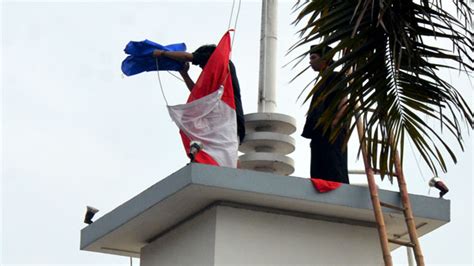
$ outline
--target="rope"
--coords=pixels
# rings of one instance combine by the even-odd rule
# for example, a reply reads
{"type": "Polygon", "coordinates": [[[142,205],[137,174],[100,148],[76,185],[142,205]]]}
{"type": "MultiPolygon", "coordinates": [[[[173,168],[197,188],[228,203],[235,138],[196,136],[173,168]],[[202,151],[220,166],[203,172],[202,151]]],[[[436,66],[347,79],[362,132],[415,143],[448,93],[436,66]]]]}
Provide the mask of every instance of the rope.
{"type": "Polygon", "coordinates": [[[235,4],[235,0],[233,0],[232,4],[231,13],[230,12],[228,27],[227,26],[228,30],[230,28],[233,15],[234,8],[235,4]]]}
{"type": "MultiPolygon", "coordinates": [[[[239,4],[238,6],[237,13],[234,26],[233,29],[234,27],[234,32],[231,44],[231,48],[233,48],[233,46],[235,39],[236,32],[237,26],[238,21],[241,7],[241,0],[239,0],[239,4]]],[[[235,0],[232,1],[235,2],[235,0]]],[[[229,25],[230,27],[230,24],[229,25]]]]}
{"type": "Polygon", "coordinates": [[[170,75],[183,82],[184,82],[184,80],[171,72],[172,71],[167,71],[170,75]]]}
{"type": "Polygon", "coordinates": [[[410,148],[415,159],[417,167],[422,178],[425,183],[426,183],[426,180],[421,170],[418,159],[415,154],[414,151],[413,147],[412,146],[411,140],[409,139],[410,148]]]}
{"type": "Polygon", "coordinates": [[[159,70],[158,58],[156,57],[155,56],[155,60],[157,68],[157,75],[159,83],[159,86],[162,93],[164,99],[167,106],[169,106],[166,96],[165,96],[161,80],[159,70]]]}
{"type": "MultiPolygon", "coordinates": [[[[235,19],[234,28],[233,26],[234,32],[232,38],[231,47],[233,47],[234,42],[235,38],[236,30],[239,17],[241,6],[241,0],[239,0],[239,2],[235,19]]],[[[229,17],[229,21],[227,29],[230,30],[231,28],[232,21],[234,14],[234,9],[236,0],[233,0],[232,5],[231,12],[229,17]]]]}

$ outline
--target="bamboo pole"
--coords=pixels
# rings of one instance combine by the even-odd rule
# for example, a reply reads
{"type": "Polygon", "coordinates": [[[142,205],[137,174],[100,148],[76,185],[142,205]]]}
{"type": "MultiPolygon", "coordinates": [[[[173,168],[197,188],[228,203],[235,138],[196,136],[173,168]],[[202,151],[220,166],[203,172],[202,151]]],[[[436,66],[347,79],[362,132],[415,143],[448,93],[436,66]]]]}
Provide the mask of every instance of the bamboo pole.
{"type": "Polygon", "coordinates": [[[397,173],[397,177],[401,198],[402,205],[404,208],[404,214],[410,240],[411,243],[414,244],[413,250],[415,255],[415,259],[418,266],[425,266],[424,260],[418,238],[415,221],[413,216],[412,209],[409,197],[406,183],[401,165],[400,157],[398,151],[396,151],[395,156],[395,169],[397,173]]]}
{"type": "Polygon", "coordinates": [[[392,266],[393,264],[392,259],[388,245],[388,239],[386,227],[378,194],[378,189],[376,185],[374,175],[374,171],[370,165],[368,157],[367,149],[364,138],[364,129],[360,116],[357,120],[357,127],[363,158],[366,173],[368,181],[369,189],[375,217],[381,247],[385,266],[392,266]]]}

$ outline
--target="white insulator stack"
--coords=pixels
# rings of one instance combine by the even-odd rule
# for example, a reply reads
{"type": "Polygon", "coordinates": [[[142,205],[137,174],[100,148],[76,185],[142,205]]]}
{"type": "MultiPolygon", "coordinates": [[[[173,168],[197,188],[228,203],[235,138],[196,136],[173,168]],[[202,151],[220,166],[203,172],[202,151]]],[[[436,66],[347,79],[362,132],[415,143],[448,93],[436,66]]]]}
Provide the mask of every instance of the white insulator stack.
{"type": "Polygon", "coordinates": [[[239,149],[245,155],[241,155],[239,159],[241,168],[249,169],[283,175],[291,175],[294,171],[294,161],[287,155],[294,151],[295,147],[295,141],[290,135],[296,131],[296,120],[290,116],[283,114],[275,113],[276,105],[277,44],[277,0],[262,0],[262,15],[260,49],[259,94],[258,97],[258,113],[249,114],[245,115],[247,133],[245,138],[239,149]]]}

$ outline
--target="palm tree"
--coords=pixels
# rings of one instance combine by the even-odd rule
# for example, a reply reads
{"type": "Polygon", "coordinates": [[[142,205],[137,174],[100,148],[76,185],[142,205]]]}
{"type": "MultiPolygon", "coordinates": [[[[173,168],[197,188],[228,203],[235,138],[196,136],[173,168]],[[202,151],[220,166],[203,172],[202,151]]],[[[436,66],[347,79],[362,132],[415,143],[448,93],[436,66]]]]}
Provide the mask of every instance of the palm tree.
{"type": "MultiPolygon", "coordinates": [[[[473,111],[455,87],[439,77],[439,70],[445,68],[449,69],[453,62],[469,75],[473,70],[473,32],[471,32],[473,11],[464,0],[452,0],[458,13],[454,16],[444,10],[442,0],[323,0],[303,1],[299,0],[294,8],[299,13],[295,21],[295,25],[302,26],[299,32],[301,38],[289,51],[294,51],[299,47],[305,47],[318,42],[320,46],[331,45],[334,49],[324,57],[328,58],[338,53],[341,57],[321,74],[321,78],[312,89],[307,98],[311,97],[337,68],[338,72],[325,93],[319,96],[316,104],[321,101],[330,93],[334,93],[335,100],[323,115],[318,124],[327,129],[330,127],[341,99],[348,97],[347,108],[341,120],[341,126],[333,132],[333,137],[348,124],[351,134],[357,124],[352,117],[364,117],[364,138],[372,167],[380,169],[382,176],[392,173],[394,166],[394,155],[398,147],[403,162],[403,148],[407,137],[412,141],[435,176],[439,170],[447,171],[444,157],[448,154],[456,163],[456,157],[452,149],[446,142],[444,137],[425,122],[427,116],[439,122],[443,132],[447,132],[455,138],[463,150],[463,129],[473,130],[473,111]],[[452,45],[443,47],[439,43],[447,41],[452,45]]],[[[308,51],[298,56],[296,66],[307,56],[308,51]]]]}

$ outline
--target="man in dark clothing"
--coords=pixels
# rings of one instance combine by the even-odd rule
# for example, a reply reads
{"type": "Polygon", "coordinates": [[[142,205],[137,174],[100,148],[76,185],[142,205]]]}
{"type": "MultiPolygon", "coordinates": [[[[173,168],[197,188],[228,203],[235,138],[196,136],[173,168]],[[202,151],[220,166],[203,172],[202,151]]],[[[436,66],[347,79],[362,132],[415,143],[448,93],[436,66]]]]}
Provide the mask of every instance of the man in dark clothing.
{"type": "MultiPolygon", "coordinates": [[[[345,130],[341,130],[333,143],[329,142],[330,130],[324,132],[321,126],[316,126],[319,120],[334,99],[335,94],[329,94],[323,101],[309,110],[302,135],[305,138],[311,139],[311,168],[310,170],[311,178],[315,178],[344,183],[349,183],[347,164],[347,150],[343,148],[343,143],[347,133],[345,130]]],[[[312,46],[310,52],[310,65],[314,71],[322,72],[334,61],[330,60],[324,60],[322,57],[333,48],[328,46],[316,50],[316,46],[312,46]]],[[[325,83],[321,86],[319,90],[315,92],[312,98],[311,107],[315,103],[318,96],[322,94],[337,74],[336,72],[330,75],[325,83]]],[[[338,112],[331,128],[337,125],[340,117],[344,109],[344,105],[345,99],[338,105],[338,112]]]]}
{"type": "MultiPolygon", "coordinates": [[[[181,75],[189,90],[191,91],[194,86],[194,81],[190,77],[188,73],[189,67],[189,61],[194,65],[199,65],[203,70],[207,62],[214,51],[216,47],[215,45],[205,45],[200,47],[195,51],[191,53],[180,51],[170,51],[158,50],[158,49],[153,52],[153,56],[158,57],[165,56],[178,61],[187,62],[183,70],[179,71],[181,75]]],[[[245,124],[240,91],[240,88],[234,64],[229,60],[229,69],[233,88],[235,105],[236,109],[237,125],[237,132],[239,140],[241,144],[245,136],[245,124]]]]}

